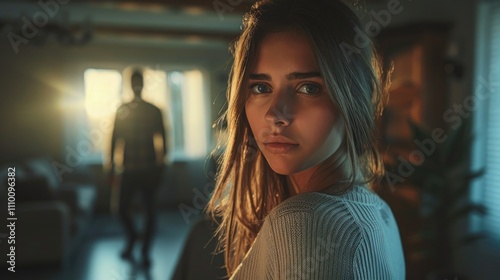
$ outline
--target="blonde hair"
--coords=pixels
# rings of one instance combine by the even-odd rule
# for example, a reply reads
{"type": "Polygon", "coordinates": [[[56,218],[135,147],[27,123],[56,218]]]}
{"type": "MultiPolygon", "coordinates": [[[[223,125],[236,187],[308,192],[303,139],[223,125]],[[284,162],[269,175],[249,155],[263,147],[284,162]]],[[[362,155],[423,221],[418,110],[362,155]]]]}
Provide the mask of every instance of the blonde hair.
{"type": "MultiPolygon", "coordinates": [[[[228,274],[232,274],[251,246],[267,214],[276,206],[290,196],[287,183],[287,176],[278,174],[273,171],[256,145],[245,114],[245,105],[247,97],[242,86],[255,58],[260,42],[266,34],[279,31],[296,30],[307,37],[315,54],[330,97],[344,123],[345,135],[344,143],[348,173],[345,179],[340,181],[336,188],[338,194],[349,191],[359,181],[355,172],[361,172],[365,184],[382,177],[383,171],[375,140],[375,116],[381,112],[381,99],[386,79],[382,77],[377,57],[371,45],[348,54],[342,46],[355,46],[355,27],[360,28],[360,21],[353,11],[340,1],[330,0],[267,0],[256,3],[244,17],[242,33],[232,47],[234,60],[230,73],[227,93],[228,105],[225,117],[227,122],[228,137],[225,141],[225,151],[219,162],[220,166],[213,195],[207,206],[207,212],[221,221],[217,232],[220,244],[225,252],[225,261],[228,274]]],[[[327,163],[323,163],[313,177],[312,184],[335,171],[327,163]]]]}

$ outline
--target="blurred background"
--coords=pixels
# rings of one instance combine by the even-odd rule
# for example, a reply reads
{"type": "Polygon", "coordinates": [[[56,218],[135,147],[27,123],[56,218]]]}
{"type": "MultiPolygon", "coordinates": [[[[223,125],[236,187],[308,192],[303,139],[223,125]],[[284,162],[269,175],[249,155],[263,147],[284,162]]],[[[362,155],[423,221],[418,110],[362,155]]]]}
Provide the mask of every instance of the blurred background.
{"type": "MultiPolygon", "coordinates": [[[[214,243],[210,238],[211,227],[203,222],[202,210],[213,187],[214,168],[208,155],[216,146],[217,132],[212,128],[225,107],[225,92],[231,61],[228,45],[239,34],[242,16],[254,1],[246,0],[104,0],[2,0],[0,4],[0,112],[1,116],[0,161],[2,182],[12,175],[16,178],[15,210],[16,222],[15,273],[8,271],[11,230],[3,226],[0,232],[0,279],[215,279],[210,276],[220,275],[221,258],[210,256],[214,243]],[[162,110],[167,133],[169,151],[166,170],[157,198],[159,214],[152,255],[153,266],[148,270],[119,258],[125,239],[117,215],[112,209],[112,191],[107,179],[111,133],[116,110],[121,103],[132,99],[130,80],[131,70],[138,67],[145,69],[143,98],[162,110]]],[[[405,253],[408,279],[499,279],[500,269],[500,1],[472,0],[352,0],[365,23],[365,29],[357,31],[359,45],[351,50],[362,47],[365,38],[375,38],[387,70],[394,68],[388,106],[379,122],[380,146],[389,173],[380,184],[380,194],[391,206],[399,225],[405,253]]],[[[1,223],[7,223],[8,202],[11,197],[6,183],[0,187],[1,223]]],[[[134,211],[139,214],[142,210],[139,204],[134,211]]]]}

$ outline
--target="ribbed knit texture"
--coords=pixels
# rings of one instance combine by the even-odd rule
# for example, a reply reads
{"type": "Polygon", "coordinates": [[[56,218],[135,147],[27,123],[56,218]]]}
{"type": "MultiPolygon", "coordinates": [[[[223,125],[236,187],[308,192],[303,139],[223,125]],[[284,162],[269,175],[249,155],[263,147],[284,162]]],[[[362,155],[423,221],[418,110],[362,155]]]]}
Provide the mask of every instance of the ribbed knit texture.
{"type": "Polygon", "coordinates": [[[405,279],[405,264],[398,227],[389,207],[379,196],[362,186],[357,186],[347,194],[337,196],[316,192],[304,193],[289,198],[273,209],[266,219],[251,248],[231,278],[232,280],[273,279],[291,280],[300,279],[312,280],[339,279],[388,280],[393,279],[400,280],[405,279]]]}

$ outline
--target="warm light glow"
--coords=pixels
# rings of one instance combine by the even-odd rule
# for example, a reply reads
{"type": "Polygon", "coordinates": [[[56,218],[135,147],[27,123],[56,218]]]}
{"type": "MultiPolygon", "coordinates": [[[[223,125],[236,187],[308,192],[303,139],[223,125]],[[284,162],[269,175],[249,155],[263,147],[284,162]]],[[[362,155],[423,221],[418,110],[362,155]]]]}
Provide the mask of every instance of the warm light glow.
{"type": "Polygon", "coordinates": [[[157,163],[163,163],[165,159],[164,158],[165,151],[164,151],[163,147],[163,143],[161,135],[157,133],[153,137],[153,141],[156,153],[156,154],[157,163]]]}
{"type": "MultiPolygon", "coordinates": [[[[167,131],[167,143],[174,143],[176,133],[183,134],[176,143],[174,148],[169,149],[169,158],[198,158],[206,156],[208,149],[208,136],[209,118],[206,105],[208,101],[206,97],[202,72],[198,70],[184,71],[174,71],[168,72],[164,70],[147,68],[143,69],[144,85],[141,96],[143,100],[157,106],[162,112],[164,118],[164,124],[167,131]],[[178,102],[175,109],[170,99],[170,93],[173,87],[178,91],[178,102]]],[[[87,114],[89,130],[99,135],[99,140],[94,145],[94,152],[103,156],[103,162],[108,162],[113,124],[117,108],[123,103],[131,102],[134,97],[131,86],[130,78],[133,67],[120,72],[113,70],[87,69],[84,74],[85,96],[85,109],[87,114]]],[[[161,138],[155,137],[154,142],[156,147],[161,148],[162,144],[161,138]]],[[[158,161],[163,161],[162,149],[158,149],[158,161]]],[[[116,162],[122,162],[120,155],[116,153],[115,158],[116,162]]]]}
{"type": "Polygon", "coordinates": [[[204,96],[203,81],[202,73],[196,70],[194,71],[190,71],[184,72],[184,81],[185,81],[182,93],[183,95],[183,108],[185,151],[186,156],[195,158],[205,156],[207,149],[207,142],[206,127],[208,126],[207,121],[204,96]]]}
{"type": "Polygon", "coordinates": [[[92,118],[99,118],[113,116],[116,110],[121,103],[120,97],[121,83],[121,76],[119,72],[114,70],[87,69],[84,74],[85,92],[85,106],[88,116],[92,118]]]}
{"type": "Polygon", "coordinates": [[[166,108],[167,77],[167,73],[161,70],[157,70],[146,69],[144,72],[144,86],[142,94],[142,98],[146,101],[151,103],[163,110],[166,108]]]}
{"type": "MultiPolygon", "coordinates": [[[[143,89],[141,93],[141,98],[145,101],[151,103],[159,108],[163,111],[167,106],[166,91],[167,93],[167,74],[165,71],[161,70],[143,69],[143,75],[144,79],[143,84],[143,89]]],[[[127,69],[124,73],[123,88],[123,93],[122,98],[123,102],[131,102],[134,96],[132,89],[130,78],[132,74],[131,69],[127,69]]]]}

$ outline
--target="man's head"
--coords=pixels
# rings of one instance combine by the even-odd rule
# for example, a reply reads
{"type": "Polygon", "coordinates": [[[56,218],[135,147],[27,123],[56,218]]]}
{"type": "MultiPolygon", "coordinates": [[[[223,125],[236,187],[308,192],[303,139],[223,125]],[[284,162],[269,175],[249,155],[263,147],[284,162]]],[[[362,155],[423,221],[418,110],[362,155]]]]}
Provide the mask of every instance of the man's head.
{"type": "Polygon", "coordinates": [[[143,76],[141,71],[139,70],[134,70],[132,75],[131,78],[131,84],[133,92],[136,97],[141,97],[141,95],[143,87],[143,76]]]}

